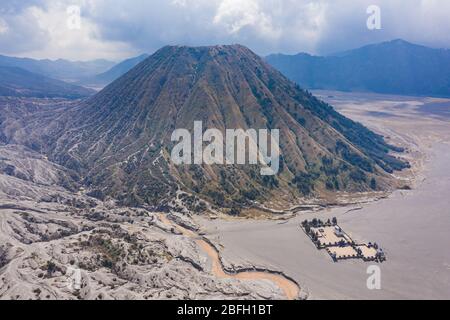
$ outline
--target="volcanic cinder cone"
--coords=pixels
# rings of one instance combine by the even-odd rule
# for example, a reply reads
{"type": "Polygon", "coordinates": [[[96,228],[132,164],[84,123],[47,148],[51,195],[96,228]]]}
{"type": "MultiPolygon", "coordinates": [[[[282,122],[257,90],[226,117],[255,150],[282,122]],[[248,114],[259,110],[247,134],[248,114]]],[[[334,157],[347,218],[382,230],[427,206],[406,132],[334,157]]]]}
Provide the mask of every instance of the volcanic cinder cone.
{"type": "Polygon", "coordinates": [[[330,106],[301,89],[267,64],[258,56],[245,47],[239,45],[202,47],[167,46],[161,49],[95,96],[57,116],[45,130],[45,148],[51,159],[77,172],[84,183],[98,196],[109,196],[129,204],[165,205],[179,189],[211,201],[223,207],[244,206],[255,200],[263,202],[274,199],[288,202],[304,196],[319,196],[337,191],[364,191],[389,188],[392,180],[389,174],[408,165],[388,154],[392,150],[401,151],[385,143],[382,137],[339,114],[330,106]],[[280,129],[281,169],[277,176],[261,176],[259,165],[174,165],[169,156],[174,143],[171,139],[172,132],[179,127],[193,131],[194,121],[203,121],[203,129],[216,128],[223,132],[227,129],[280,129]]]}

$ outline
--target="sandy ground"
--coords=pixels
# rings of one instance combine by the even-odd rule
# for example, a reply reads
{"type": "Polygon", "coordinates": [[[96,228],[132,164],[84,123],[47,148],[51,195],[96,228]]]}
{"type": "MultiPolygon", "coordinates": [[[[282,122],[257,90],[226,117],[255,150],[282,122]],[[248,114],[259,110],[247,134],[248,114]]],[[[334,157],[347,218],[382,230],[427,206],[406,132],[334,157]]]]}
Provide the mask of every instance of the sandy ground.
{"type": "Polygon", "coordinates": [[[383,134],[394,143],[409,146],[407,156],[414,165],[409,183],[415,187],[413,191],[397,191],[386,199],[356,207],[333,208],[313,213],[304,213],[286,222],[238,220],[233,221],[197,219],[204,229],[207,237],[212,241],[221,245],[221,256],[229,263],[240,265],[256,265],[282,271],[296,280],[312,299],[450,299],[450,169],[450,116],[445,107],[450,110],[450,100],[365,94],[345,94],[333,92],[315,92],[323,99],[328,101],[344,114],[383,134]],[[367,269],[371,264],[356,260],[333,263],[326,251],[317,250],[299,227],[300,221],[316,217],[324,219],[337,216],[340,226],[357,242],[377,242],[387,253],[387,262],[378,265],[381,270],[381,290],[368,290],[367,285],[367,269]]]}
{"type": "Polygon", "coordinates": [[[270,281],[275,284],[281,289],[288,300],[292,300],[299,299],[300,295],[300,291],[298,285],[292,281],[280,275],[266,272],[250,271],[239,272],[235,274],[228,274],[223,268],[219,254],[215,248],[192,231],[186,229],[179,225],[177,225],[170,221],[164,214],[160,214],[159,218],[163,223],[169,227],[175,227],[184,235],[190,238],[196,238],[197,245],[207,254],[209,259],[211,262],[211,273],[216,277],[223,279],[256,280],[270,281]]]}

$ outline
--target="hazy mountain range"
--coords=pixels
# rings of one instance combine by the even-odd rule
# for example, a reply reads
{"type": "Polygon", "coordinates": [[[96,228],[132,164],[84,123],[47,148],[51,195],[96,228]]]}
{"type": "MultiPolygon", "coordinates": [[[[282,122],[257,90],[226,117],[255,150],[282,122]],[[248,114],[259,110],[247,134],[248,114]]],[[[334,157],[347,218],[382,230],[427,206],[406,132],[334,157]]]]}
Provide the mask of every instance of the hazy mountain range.
{"type": "Polygon", "coordinates": [[[95,91],[79,86],[67,83],[62,81],[49,78],[42,75],[30,72],[17,67],[4,67],[0,66],[0,96],[30,97],[45,98],[59,98],[76,99],[89,96],[95,93],[95,91]]]}
{"type": "Polygon", "coordinates": [[[148,54],[142,54],[142,55],[125,60],[117,64],[107,71],[85,79],[80,80],[79,83],[81,84],[93,86],[104,86],[112,82],[130,70],[149,56],[148,54]]]}
{"type": "Polygon", "coordinates": [[[45,60],[39,60],[27,58],[20,58],[4,56],[0,55],[0,66],[13,67],[18,67],[27,71],[39,74],[55,79],[66,81],[74,82],[80,79],[96,75],[106,71],[115,65],[115,63],[110,61],[100,59],[91,61],[70,61],[61,59],[55,60],[43,59],[45,60]]]}
{"type": "Polygon", "coordinates": [[[0,91],[0,95],[5,96],[16,96],[46,98],[58,97],[69,98],[81,98],[95,93],[93,90],[84,88],[82,86],[101,88],[118,78],[149,56],[146,53],[137,57],[127,59],[117,64],[113,62],[105,60],[97,60],[81,62],[75,62],[61,59],[57,60],[40,60],[25,58],[8,57],[0,55],[0,73],[2,77],[0,80],[1,86],[0,91]]]}
{"type": "Polygon", "coordinates": [[[304,53],[293,55],[276,54],[266,57],[267,62],[279,70],[289,78],[305,88],[312,89],[325,89],[345,91],[367,91],[380,93],[414,95],[450,96],[450,49],[434,49],[414,44],[401,40],[395,40],[388,42],[366,46],[361,48],[323,57],[319,56],[314,56],[304,53]]]}
{"type": "MultiPolygon", "coordinates": [[[[409,43],[402,40],[393,41],[370,45],[357,49],[326,56],[315,56],[305,53],[294,55],[274,54],[266,57],[266,61],[302,87],[308,89],[324,89],[344,91],[363,91],[394,94],[442,96],[450,96],[450,50],[442,49],[434,49],[409,43]]],[[[38,60],[0,56],[0,66],[16,67],[51,78],[74,83],[78,85],[96,88],[102,88],[120,77],[148,57],[148,53],[136,57],[130,58],[116,64],[110,61],[98,60],[83,62],[73,62],[65,60],[38,60]]]]}

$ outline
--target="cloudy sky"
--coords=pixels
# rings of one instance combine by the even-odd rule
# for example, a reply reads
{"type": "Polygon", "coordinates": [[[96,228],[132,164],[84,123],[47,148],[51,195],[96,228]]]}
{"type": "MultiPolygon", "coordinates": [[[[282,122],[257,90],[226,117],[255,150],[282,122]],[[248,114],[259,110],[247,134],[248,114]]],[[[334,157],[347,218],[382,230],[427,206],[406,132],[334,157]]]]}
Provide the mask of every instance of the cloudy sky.
{"type": "Polygon", "coordinates": [[[0,0],[0,54],[39,58],[83,60],[103,58],[118,60],[145,52],[151,53],[167,44],[203,45],[239,43],[249,47],[261,55],[277,52],[289,53],[306,52],[317,54],[325,54],[357,47],[365,44],[400,38],[429,46],[450,48],[450,1],[445,0],[229,0],[0,0]],[[366,11],[369,5],[378,5],[381,10],[381,30],[369,30],[365,24],[369,16],[366,11]],[[80,7],[80,19],[76,19],[76,11],[73,6],[80,7]]]}

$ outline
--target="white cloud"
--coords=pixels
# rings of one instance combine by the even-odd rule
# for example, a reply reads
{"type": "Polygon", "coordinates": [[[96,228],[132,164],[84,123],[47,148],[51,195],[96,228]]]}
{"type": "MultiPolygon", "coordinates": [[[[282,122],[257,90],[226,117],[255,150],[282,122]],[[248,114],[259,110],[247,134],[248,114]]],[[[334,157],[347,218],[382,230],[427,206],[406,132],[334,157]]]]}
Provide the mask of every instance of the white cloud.
{"type": "Polygon", "coordinates": [[[38,27],[36,18],[32,13],[31,8],[26,8],[16,15],[10,14],[0,15],[3,27],[2,28],[3,32],[0,33],[0,47],[3,53],[13,53],[28,52],[33,49],[44,47],[49,40],[46,33],[38,27]]]}
{"type": "Polygon", "coordinates": [[[29,10],[36,19],[39,29],[43,30],[48,36],[49,40],[46,46],[37,50],[31,51],[32,56],[41,57],[57,58],[62,56],[74,60],[85,60],[99,57],[113,59],[129,55],[134,51],[131,48],[126,42],[114,41],[104,41],[98,35],[98,30],[96,24],[83,16],[82,6],[81,11],[80,28],[70,28],[69,19],[71,19],[71,15],[67,10],[68,6],[62,3],[52,2],[45,10],[38,7],[31,7],[29,10]]]}
{"type": "Polygon", "coordinates": [[[223,25],[230,34],[236,34],[243,28],[248,26],[254,28],[261,35],[265,35],[269,37],[275,37],[279,34],[272,24],[271,17],[262,11],[257,0],[250,0],[246,1],[236,0],[223,0],[219,5],[216,14],[213,19],[214,24],[223,25]]]}
{"type": "Polygon", "coordinates": [[[25,7],[15,15],[8,14],[5,18],[0,17],[0,30],[4,30],[1,25],[5,25],[5,32],[0,32],[0,42],[3,53],[21,56],[31,56],[37,58],[44,58],[57,59],[62,57],[73,60],[87,60],[97,58],[120,59],[136,53],[134,49],[124,41],[110,41],[100,38],[97,25],[83,15],[83,9],[88,9],[90,1],[68,1],[48,1],[45,6],[32,5],[25,7]],[[66,9],[75,2],[81,9],[81,29],[71,29],[68,24],[69,14],[66,9]],[[6,20],[12,24],[9,28],[6,20]]]}
{"type": "Polygon", "coordinates": [[[241,43],[261,54],[276,52],[293,53],[303,51],[314,53],[328,53],[395,38],[400,38],[429,45],[450,47],[450,21],[447,16],[450,11],[450,0],[377,0],[382,16],[382,31],[370,31],[366,29],[367,8],[374,0],[349,1],[345,0],[115,0],[26,0],[22,1],[2,0],[0,9],[0,50],[6,53],[44,57],[60,57],[84,59],[97,57],[118,58],[144,52],[150,53],[168,44],[203,45],[241,43]],[[70,5],[80,5],[82,12],[82,30],[69,30],[65,27],[67,16],[65,9],[70,5]]]}
{"type": "Polygon", "coordinates": [[[5,20],[4,20],[0,18],[0,34],[5,34],[7,33],[9,29],[8,25],[5,20]]]}

